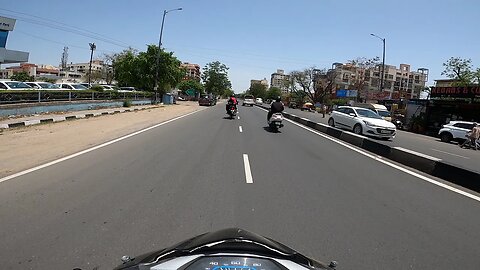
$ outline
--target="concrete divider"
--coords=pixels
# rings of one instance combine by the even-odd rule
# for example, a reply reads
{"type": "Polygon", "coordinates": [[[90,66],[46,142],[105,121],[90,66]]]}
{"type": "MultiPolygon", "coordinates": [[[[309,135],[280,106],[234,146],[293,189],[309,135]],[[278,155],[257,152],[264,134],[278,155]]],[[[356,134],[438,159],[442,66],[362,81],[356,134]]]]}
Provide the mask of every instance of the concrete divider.
{"type": "Polygon", "coordinates": [[[342,132],[340,135],[339,139],[359,147],[362,147],[365,137],[350,133],[342,132]]]}
{"type": "Polygon", "coordinates": [[[10,128],[20,127],[24,127],[25,126],[25,122],[19,122],[15,123],[9,123],[8,126],[10,128]]]}
{"type": "Polygon", "coordinates": [[[40,119],[40,123],[49,123],[54,122],[54,119],[50,118],[51,119],[40,119]]]}
{"type": "Polygon", "coordinates": [[[416,153],[407,149],[403,149],[398,147],[391,147],[390,154],[388,158],[402,164],[416,169],[426,173],[431,174],[434,170],[437,162],[442,160],[432,157],[425,155],[419,155],[419,153],[416,153]]]}
{"type": "Polygon", "coordinates": [[[480,174],[460,167],[449,164],[443,161],[438,161],[435,165],[432,175],[436,176],[456,184],[478,192],[480,192],[480,174]]]}

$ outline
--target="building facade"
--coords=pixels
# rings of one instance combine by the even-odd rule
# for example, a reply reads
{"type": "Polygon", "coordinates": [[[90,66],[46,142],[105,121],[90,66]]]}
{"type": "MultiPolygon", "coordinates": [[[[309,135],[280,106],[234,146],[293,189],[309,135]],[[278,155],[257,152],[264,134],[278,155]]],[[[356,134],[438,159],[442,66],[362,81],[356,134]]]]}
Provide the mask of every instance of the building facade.
{"type": "Polygon", "coordinates": [[[13,74],[22,72],[26,72],[29,76],[38,77],[45,77],[50,78],[59,76],[60,70],[54,66],[48,65],[38,65],[30,63],[22,63],[18,66],[11,66],[4,69],[0,70],[0,74],[1,78],[5,79],[10,78],[13,74]]]}
{"type": "Polygon", "coordinates": [[[419,98],[428,80],[428,69],[424,68],[420,68],[416,71],[411,70],[410,64],[400,64],[400,67],[389,65],[385,65],[384,78],[384,84],[383,89],[380,89],[381,83],[381,66],[366,69],[354,66],[350,64],[334,63],[331,69],[336,72],[335,85],[336,90],[345,89],[358,90],[362,99],[398,99],[402,98],[409,99],[414,99],[419,98]]]}
{"type": "Polygon", "coordinates": [[[201,77],[201,74],[200,65],[196,64],[188,63],[189,62],[185,62],[180,65],[181,67],[186,69],[186,73],[184,79],[185,80],[192,80],[200,81],[201,77]]]}
{"type": "MultiPolygon", "coordinates": [[[[68,71],[76,73],[87,74],[89,70],[90,64],[89,62],[85,63],[73,63],[67,64],[65,71],[68,71]]],[[[101,72],[105,70],[106,66],[102,60],[93,60],[92,63],[92,68],[91,66],[92,73],[95,72],[101,72]]]]}
{"type": "Polygon", "coordinates": [[[256,80],[254,79],[250,81],[250,85],[251,87],[255,84],[261,84],[265,86],[267,89],[269,85],[269,84],[267,79],[265,78],[261,80],[256,80]]]}
{"type": "Polygon", "coordinates": [[[271,74],[270,86],[273,87],[275,87],[281,89],[282,93],[288,93],[289,91],[287,82],[290,80],[290,76],[286,74],[285,74],[284,70],[279,69],[278,68],[276,72],[271,74]]]}

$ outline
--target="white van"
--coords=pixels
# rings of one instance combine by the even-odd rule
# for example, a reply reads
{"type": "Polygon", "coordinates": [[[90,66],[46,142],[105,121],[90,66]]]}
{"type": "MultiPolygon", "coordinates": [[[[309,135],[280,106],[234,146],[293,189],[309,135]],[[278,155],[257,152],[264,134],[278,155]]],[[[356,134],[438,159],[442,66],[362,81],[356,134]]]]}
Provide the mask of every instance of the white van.
{"type": "Polygon", "coordinates": [[[367,108],[375,112],[379,115],[385,120],[391,122],[392,119],[391,114],[386,107],[386,106],[380,104],[370,103],[357,103],[353,105],[356,107],[367,108]]]}

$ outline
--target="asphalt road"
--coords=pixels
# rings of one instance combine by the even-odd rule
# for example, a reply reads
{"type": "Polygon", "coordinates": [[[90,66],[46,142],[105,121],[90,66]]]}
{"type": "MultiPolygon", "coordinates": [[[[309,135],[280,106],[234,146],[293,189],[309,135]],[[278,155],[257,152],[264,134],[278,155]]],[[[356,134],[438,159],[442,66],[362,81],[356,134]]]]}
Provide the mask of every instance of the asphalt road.
{"type": "Polygon", "coordinates": [[[167,246],[201,233],[228,227],[240,227],[275,239],[319,260],[339,260],[339,269],[477,269],[480,264],[480,202],[425,181],[379,162],[288,122],[280,133],[270,133],[266,128],[266,113],[258,108],[240,108],[240,119],[224,119],[224,105],[219,105],[99,149],[22,176],[0,183],[0,260],[2,269],[109,269],[118,264],[122,255],[134,255],[167,246]],[[253,183],[247,184],[243,157],[246,153],[249,158],[253,183]]]}
{"type": "MultiPolygon", "coordinates": [[[[432,137],[400,130],[399,130],[394,140],[388,141],[378,140],[378,142],[395,147],[400,147],[438,158],[455,165],[461,167],[474,171],[480,172],[480,167],[479,163],[480,157],[480,151],[475,151],[471,149],[461,149],[456,142],[447,143],[441,142],[439,138],[432,137]]],[[[322,114],[303,111],[295,109],[286,108],[286,112],[294,114],[300,117],[303,117],[319,123],[328,124],[329,115],[327,114],[324,119],[322,114]]]]}

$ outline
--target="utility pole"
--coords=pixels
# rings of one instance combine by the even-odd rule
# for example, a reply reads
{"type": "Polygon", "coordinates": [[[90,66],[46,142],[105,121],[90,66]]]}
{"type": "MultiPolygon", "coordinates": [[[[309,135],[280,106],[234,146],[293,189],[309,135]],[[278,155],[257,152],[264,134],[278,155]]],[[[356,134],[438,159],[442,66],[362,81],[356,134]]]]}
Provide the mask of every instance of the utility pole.
{"type": "Polygon", "coordinates": [[[157,100],[158,88],[159,70],[160,58],[162,42],[163,31],[165,18],[166,14],[173,11],[180,11],[183,9],[181,8],[176,8],[178,9],[164,10],[163,14],[161,27],[160,32],[159,40],[158,49],[156,60],[156,65],[155,82],[154,86],[155,96],[155,103],[157,100]]]}
{"type": "Polygon", "coordinates": [[[383,43],[383,52],[382,63],[381,76],[380,87],[380,91],[383,91],[384,85],[384,77],[385,61],[385,57],[386,43],[386,39],[378,36],[372,33],[371,36],[373,36],[379,38],[383,43]]]}
{"type": "Polygon", "coordinates": [[[89,43],[90,48],[91,52],[89,67],[88,81],[89,87],[91,84],[91,74],[92,64],[94,49],[95,51],[96,47],[95,43],[89,43]]]}

